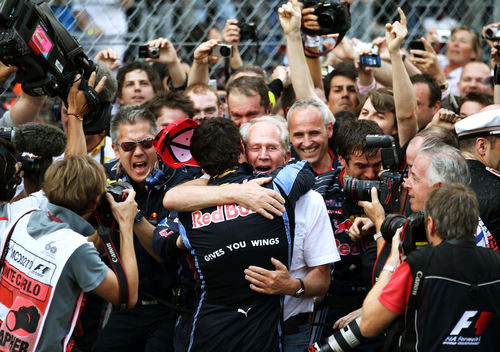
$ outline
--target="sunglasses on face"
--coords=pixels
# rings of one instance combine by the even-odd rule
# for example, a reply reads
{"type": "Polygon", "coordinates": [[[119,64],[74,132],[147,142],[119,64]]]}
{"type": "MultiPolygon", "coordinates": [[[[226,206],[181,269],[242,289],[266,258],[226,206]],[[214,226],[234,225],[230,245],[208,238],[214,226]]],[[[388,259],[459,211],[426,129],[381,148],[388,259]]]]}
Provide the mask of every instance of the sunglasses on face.
{"type": "Polygon", "coordinates": [[[153,138],[149,137],[138,141],[129,141],[118,144],[117,145],[122,148],[123,151],[128,152],[134,151],[136,148],[137,144],[140,144],[143,149],[148,149],[152,147],[153,145],[153,138]]]}

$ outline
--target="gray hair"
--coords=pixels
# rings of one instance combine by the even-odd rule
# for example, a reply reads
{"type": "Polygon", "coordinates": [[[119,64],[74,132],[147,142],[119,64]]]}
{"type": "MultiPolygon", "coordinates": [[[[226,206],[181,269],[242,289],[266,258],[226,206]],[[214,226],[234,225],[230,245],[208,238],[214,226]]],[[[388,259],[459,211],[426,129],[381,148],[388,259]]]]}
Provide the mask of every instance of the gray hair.
{"type": "Polygon", "coordinates": [[[110,128],[110,133],[112,140],[113,144],[117,144],[119,138],[121,137],[119,131],[119,127],[124,124],[133,125],[141,121],[149,123],[151,132],[155,137],[158,132],[158,128],[155,116],[151,111],[140,106],[134,106],[129,105],[125,106],[122,106],[118,111],[113,117],[111,121],[110,128]]]}
{"type": "Polygon", "coordinates": [[[445,184],[430,192],[425,202],[424,211],[426,222],[428,217],[432,218],[434,222],[436,231],[438,236],[444,240],[455,238],[473,237],[476,231],[479,215],[479,208],[477,199],[475,193],[468,187],[462,184],[445,184]]]}
{"type": "Polygon", "coordinates": [[[280,141],[282,149],[284,155],[290,151],[290,146],[289,133],[287,123],[285,119],[279,115],[273,115],[265,115],[251,120],[240,127],[240,134],[246,147],[247,142],[248,134],[249,129],[254,125],[261,122],[268,122],[272,124],[278,128],[280,136],[280,141]]]}
{"type": "Polygon", "coordinates": [[[424,156],[430,160],[430,165],[426,174],[430,186],[434,185],[440,182],[444,184],[457,183],[465,185],[469,185],[471,181],[470,171],[466,161],[458,149],[442,143],[433,142],[424,144],[417,156],[424,156]]]}
{"type": "Polygon", "coordinates": [[[316,99],[302,99],[304,100],[299,100],[294,103],[290,108],[287,114],[287,118],[288,122],[290,121],[290,117],[293,111],[297,109],[306,108],[310,106],[314,106],[314,107],[318,108],[324,121],[326,127],[328,128],[328,126],[331,121],[329,115],[329,110],[327,106],[322,102],[316,99]]]}

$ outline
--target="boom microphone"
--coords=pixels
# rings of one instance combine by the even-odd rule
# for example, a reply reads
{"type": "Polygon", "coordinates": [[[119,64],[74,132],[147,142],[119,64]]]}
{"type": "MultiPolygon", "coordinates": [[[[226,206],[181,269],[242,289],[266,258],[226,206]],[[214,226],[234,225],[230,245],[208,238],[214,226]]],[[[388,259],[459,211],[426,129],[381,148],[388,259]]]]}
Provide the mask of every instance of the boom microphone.
{"type": "Polygon", "coordinates": [[[67,139],[66,134],[58,128],[50,125],[31,122],[33,123],[27,123],[15,128],[0,128],[0,137],[11,140],[18,153],[27,152],[43,158],[50,158],[61,155],[65,150],[67,139]]]}

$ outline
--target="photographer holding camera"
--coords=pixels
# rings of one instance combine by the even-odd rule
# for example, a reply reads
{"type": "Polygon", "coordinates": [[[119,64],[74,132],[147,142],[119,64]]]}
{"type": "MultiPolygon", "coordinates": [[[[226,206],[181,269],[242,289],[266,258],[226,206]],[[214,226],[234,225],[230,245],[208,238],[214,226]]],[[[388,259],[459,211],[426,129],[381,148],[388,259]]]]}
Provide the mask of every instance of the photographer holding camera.
{"type": "Polygon", "coordinates": [[[153,140],[158,131],[155,115],[145,108],[137,106],[123,106],[112,118],[110,130],[116,159],[106,164],[105,167],[111,180],[119,180],[130,183],[136,192],[136,200],[140,210],[136,215],[133,230],[140,282],[138,292],[138,301],[136,307],[128,312],[112,311],[109,320],[97,339],[94,351],[135,350],[145,347],[152,351],[172,351],[175,311],[161,302],[173,300],[173,291],[178,280],[176,257],[165,261],[150,250],[153,232],[158,222],[166,217],[169,213],[162,205],[163,194],[171,185],[188,178],[187,174],[180,172],[168,179],[158,167],[156,151],[153,147],[153,140]]]}
{"type": "Polygon", "coordinates": [[[368,294],[363,304],[360,331],[364,337],[374,336],[398,319],[386,341],[386,351],[417,351],[492,351],[496,350],[500,341],[498,337],[500,306],[497,298],[500,293],[500,256],[497,252],[476,246],[474,238],[479,213],[477,200],[472,190],[462,184],[446,184],[431,191],[425,201],[424,211],[426,235],[429,245],[411,253],[400,266],[399,239],[400,229],[393,238],[391,254],[376,284],[368,294]]]}
{"type": "MultiPolygon", "coordinates": [[[[418,246],[426,243],[423,228],[419,223],[423,220],[421,212],[429,192],[445,184],[452,183],[460,183],[464,185],[469,185],[471,180],[469,168],[466,161],[456,148],[442,143],[437,134],[432,135],[420,136],[411,141],[407,152],[409,168],[408,176],[403,185],[408,193],[409,202],[412,213],[408,219],[394,214],[386,216],[385,212],[379,200],[379,196],[374,188],[371,192],[372,202],[366,201],[358,202],[364,209],[369,218],[356,218],[350,229],[350,236],[355,238],[373,233],[369,231],[374,227],[376,232],[377,250],[378,255],[372,277],[372,282],[376,281],[389,254],[390,249],[386,242],[390,242],[392,235],[399,226],[405,226],[402,236],[403,248],[407,254],[418,246]]],[[[496,244],[486,226],[479,220],[475,236],[477,246],[496,248],[496,244]]]]}
{"type": "Polygon", "coordinates": [[[115,203],[110,195],[106,196],[120,228],[120,251],[123,257],[122,262],[129,287],[120,287],[117,275],[102,262],[96,249],[85,238],[95,232],[87,220],[106,190],[106,177],[103,167],[88,156],[72,156],[50,166],[46,173],[43,190],[49,201],[46,210],[25,211],[2,235],[3,254],[0,302],[3,308],[0,317],[2,321],[0,345],[2,349],[33,351],[64,351],[78,316],[84,292],[92,291],[117,306],[121,304],[122,290],[128,290],[128,300],[125,304],[129,308],[135,306],[137,299],[138,273],[134,248],[132,227],[137,208],[134,198],[135,192],[129,192],[125,202],[115,203]]]}
{"type": "MultiPolygon", "coordinates": [[[[353,219],[363,214],[363,209],[352,200],[347,197],[344,187],[346,182],[345,178],[350,177],[365,180],[375,180],[382,167],[382,161],[380,148],[367,147],[365,137],[369,134],[382,134],[382,130],[372,121],[356,120],[343,123],[336,135],[337,150],[342,167],[324,173],[317,176],[314,189],[323,196],[327,208],[341,258],[340,262],[335,264],[330,288],[321,305],[315,310],[313,320],[313,329],[311,337],[314,341],[319,341],[333,333],[332,326],[336,329],[342,327],[341,320],[355,310],[359,309],[367,291],[367,287],[362,263],[368,246],[374,241],[365,238],[359,241],[352,241],[348,234],[353,219]]],[[[351,320],[360,314],[354,313],[351,320]]],[[[374,347],[370,341],[366,346],[374,347]]]]}

